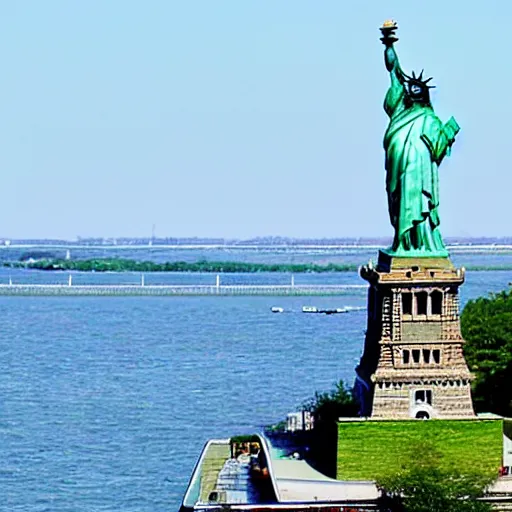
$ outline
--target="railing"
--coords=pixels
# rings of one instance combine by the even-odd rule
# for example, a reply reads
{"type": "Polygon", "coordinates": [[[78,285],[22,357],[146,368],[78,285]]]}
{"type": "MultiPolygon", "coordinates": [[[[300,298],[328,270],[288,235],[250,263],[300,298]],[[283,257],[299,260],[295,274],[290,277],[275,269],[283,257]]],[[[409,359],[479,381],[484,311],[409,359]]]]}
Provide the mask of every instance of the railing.
{"type": "Polygon", "coordinates": [[[356,290],[362,290],[367,289],[367,285],[346,284],[330,284],[282,285],[278,284],[260,285],[202,285],[173,285],[113,284],[74,285],[70,282],[66,284],[0,284],[0,294],[5,296],[28,295],[36,296],[61,295],[73,296],[80,295],[105,296],[126,295],[150,296],[159,295],[163,296],[204,295],[212,296],[254,295],[267,296],[271,295],[282,296],[342,295],[352,293],[356,290]]]}

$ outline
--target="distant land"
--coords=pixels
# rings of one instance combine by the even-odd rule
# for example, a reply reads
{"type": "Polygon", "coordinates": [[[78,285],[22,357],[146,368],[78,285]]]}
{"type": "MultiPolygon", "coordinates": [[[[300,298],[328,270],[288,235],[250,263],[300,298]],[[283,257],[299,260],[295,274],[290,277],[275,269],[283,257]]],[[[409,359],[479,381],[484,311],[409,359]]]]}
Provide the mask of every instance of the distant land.
{"type": "MultiPolygon", "coordinates": [[[[361,246],[376,246],[383,247],[391,245],[391,237],[350,237],[328,238],[297,238],[274,236],[242,239],[194,237],[132,237],[86,238],[78,237],[74,240],[52,239],[30,239],[0,238],[0,247],[4,247],[24,245],[39,246],[79,246],[90,247],[113,246],[247,246],[255,247],[282,246],[361,246]]],[[[512,245],[512,235],[502,237],[445,237],[445,243],[450,246],[465,245],[512,245]]]]}

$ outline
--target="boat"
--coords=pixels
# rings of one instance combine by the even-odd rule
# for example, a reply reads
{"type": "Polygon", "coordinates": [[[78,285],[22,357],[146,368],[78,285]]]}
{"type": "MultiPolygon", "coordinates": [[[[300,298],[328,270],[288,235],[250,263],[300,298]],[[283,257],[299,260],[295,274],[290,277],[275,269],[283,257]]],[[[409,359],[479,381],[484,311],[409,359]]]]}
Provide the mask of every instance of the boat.
{"type": "Polygon", "coordinates": [[[355,311],[364,309],[366,308],[360,308],[356,307],[346,306],[347,307],[331,309],[320,310],[317,312],[322,313],[324,313],[329,315],[332,314],[337,314],[348,313],[352,311],[355,311]]]}
{"type": "Polygon", "coordinates": [[[345,313],[349,311],[349,308],[344,308],[324,309],[320,309],[316,307],[312,306],[303,306],[302,311],[302,312],[307,313],[314,313],[327,314],[329,315],[334,314],[345,313]]]}
{"type": "Polygon", "coordinates": [[[284,312],[284,308],[280,307],[275,307],[275,306],[271,308],[271,311],[274,313],[282,313],[284,312]]]}
{"type": "Polygon", "coordinates": [[[376,511],[379,492],[374,482],[368,481],[342,481],[331,478],[313,468],[297,450],[286,451],[280,450],[264,433],[247,436],[239,436],[229,439],[211,440],[206,443],[194,470],[179,512],[209,512],[225,510],[232,512],[329,512],[347,510],[358,512],[376,511]]]}

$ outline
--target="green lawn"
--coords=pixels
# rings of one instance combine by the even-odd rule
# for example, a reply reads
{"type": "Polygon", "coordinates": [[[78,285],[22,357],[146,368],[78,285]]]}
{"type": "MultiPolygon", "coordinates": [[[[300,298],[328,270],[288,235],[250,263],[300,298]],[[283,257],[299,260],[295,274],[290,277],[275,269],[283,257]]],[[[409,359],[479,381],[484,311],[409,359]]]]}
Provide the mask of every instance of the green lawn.
{"type": "Polygon", "coordinates": [[[415,447],[426,442],[442,455],[441,464],[466,471],[472,468],[486,469],[497,472],[502,463],[503,445],[503,420],[484,420],[372,421],[342,422],[338,424],[337,479],[344,480],[375,480],[399,471],[404,462],[414,457],[415,447]]]}

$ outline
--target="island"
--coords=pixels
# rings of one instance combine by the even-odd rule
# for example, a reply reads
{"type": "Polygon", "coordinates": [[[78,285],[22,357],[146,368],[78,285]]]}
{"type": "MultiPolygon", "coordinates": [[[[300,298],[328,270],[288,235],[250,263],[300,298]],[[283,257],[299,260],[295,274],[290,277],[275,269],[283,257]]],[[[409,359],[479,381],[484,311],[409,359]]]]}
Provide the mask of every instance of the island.
{"type": "Polygon", "coordinates": [[[35,260],[4,262],[3,267],[55,271],[109,272],[191,272],[214,273],[258,273],[262,272],[281,273],[316,273],[357,271],[358,265],[328,263],[324,265],[309,263],[303,263],[291,264],[285,263],[277,264],[255,263],[235,261],[213,261],[201,260],[194,262],[188,262],[182,261],[159,263],[151,261],[140,261],[129,259],[113,258],[76,260],[64,259],[48,259],[44,258],[35,260]]]}

